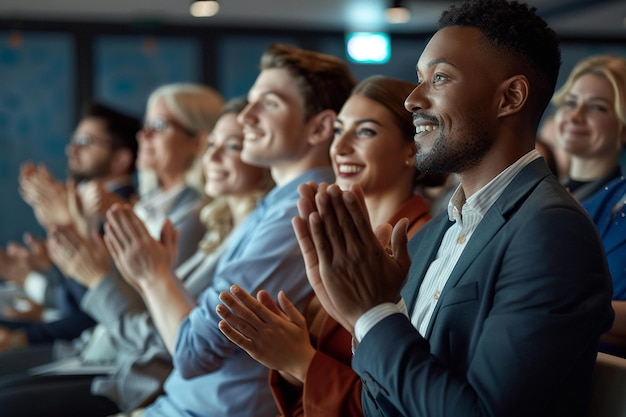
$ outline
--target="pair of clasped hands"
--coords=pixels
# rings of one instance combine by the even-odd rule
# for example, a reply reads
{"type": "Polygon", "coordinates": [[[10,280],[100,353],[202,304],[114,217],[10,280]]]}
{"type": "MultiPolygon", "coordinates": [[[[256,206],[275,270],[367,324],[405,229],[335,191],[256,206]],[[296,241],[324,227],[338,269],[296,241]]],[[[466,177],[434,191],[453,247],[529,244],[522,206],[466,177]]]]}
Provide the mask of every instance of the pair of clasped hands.
{"type": "Polygon", "coordinates": [[[76,180],[69,178],[66,182],[62,182],[53,177],[45,165],[36,165],[29,161],[20,167],[19,191],[24,201],[31,206],[38,221],[46,230],[48,236],[44,242],[29,236],[24,240],[31,252],[23,247],[19,247],[19,253],[28,253],[31,265],[27,268],[45,272],[50,268],[52,261],[67,277],[72,277],[87,286],[94,286],[110,269],[109,257],[98,233],[99,225],[109,208],[126,200],[107,190],[103,181],[95,180],[84,181],[79,185],[76,180]]]}
{"type": "MultiPolygon", "coordinates": [[[[298,216],[293,219],[292,223],[304,260],[308,279],[323,308],[353,336],[355,323],[361,315],[374,306],[388,302],[397,303],[410,266],[410,259],[407,249],[407,219],[403,219],[394,226],[384,224],[372,231],[362,189],[357,183],[348,191],[343,191],[336,185],[309,183],[299,186],[298,216]]],[[[215,309],[222,319],[218,327],[229,339],[266,367],[277,370],[292,384],[301,386],[316,350],[311,344],[305,318],[283,292],[278,292],[278,307],[265,290],[258,291],[256,299],[239,286],[232,286],[231,293],[222,292],[219,299],[223,302],[215,309]]]]}

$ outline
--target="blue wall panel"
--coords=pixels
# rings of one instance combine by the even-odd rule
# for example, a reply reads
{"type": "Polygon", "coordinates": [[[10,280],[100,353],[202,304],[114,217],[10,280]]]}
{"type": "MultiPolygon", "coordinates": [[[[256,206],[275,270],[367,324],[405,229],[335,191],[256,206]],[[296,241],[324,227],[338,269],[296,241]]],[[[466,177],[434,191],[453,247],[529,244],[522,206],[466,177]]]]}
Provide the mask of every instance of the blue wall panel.
{"type": "Polygon", "coordinates": [[[176,82],[202,82],[201,49],[200,42],[193,38],[137,36],[116,36],[110,35],[96,37],[94,48],[94,98],[140,117],[144,114],[146,101],[151,91],[161,85],[176,82]]]}
{"type": "Polygon", "coordinates": [[[294,39],[287,37],[259,36],[231,36],[223,38],[218,44],[218,48],[216,56],[218,83],[219,90],[226,99],[241,96],[246,96],[249,89],[254,82],[259,72],[259,65],[261,56],[265,49],[273,43],[281,43],[297,45],[294,39]]]}
{"type": "Polygon", "coordinates": [[[66,165],[64,151],[65,144],[70,136],[74,126],[76,75],[74,71],[74,44],[72,35],[59,33],[31,32],[18,34],[0,30],[0,196],[0,246],[11,240],[21,240],[23,231],[32,231],[38,234],[42,233],[30,209],[20,198],[18,192],[18,176],[20,164],[27,160],[45,163],[56,177],[63,177],[66,165]]]}

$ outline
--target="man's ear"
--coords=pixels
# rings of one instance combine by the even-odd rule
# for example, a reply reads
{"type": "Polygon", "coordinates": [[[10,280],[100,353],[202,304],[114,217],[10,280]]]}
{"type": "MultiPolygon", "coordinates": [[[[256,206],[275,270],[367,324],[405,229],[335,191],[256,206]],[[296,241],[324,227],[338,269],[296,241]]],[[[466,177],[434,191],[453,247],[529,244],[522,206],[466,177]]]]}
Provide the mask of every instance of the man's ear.
{"type": "Polygon", "coordinates": [[[319,144],[332,140],[334,135],[334,123],[337,115],[336,112],[330,109],[326,109],[312,117],[307,123],[308,131],[307,140],[309,144],[313,146],[319,144]]]}
{"type": "Polygon", "coordinates": [[[110,164],[112,173],[117,175],[131,172],[134,164],[133,155],[130,149],[124,148],[120,148],[115,150],[112,156],[110,164]]]}
{"type": "Polygon", "coordinates": [[[501,93],[498,105],[498,117],[508,116],[521,111],[528,100],[529,91],[530,91],[528,79],[522,75],[516,75],[509,78],[502,83],[501,93]]]}

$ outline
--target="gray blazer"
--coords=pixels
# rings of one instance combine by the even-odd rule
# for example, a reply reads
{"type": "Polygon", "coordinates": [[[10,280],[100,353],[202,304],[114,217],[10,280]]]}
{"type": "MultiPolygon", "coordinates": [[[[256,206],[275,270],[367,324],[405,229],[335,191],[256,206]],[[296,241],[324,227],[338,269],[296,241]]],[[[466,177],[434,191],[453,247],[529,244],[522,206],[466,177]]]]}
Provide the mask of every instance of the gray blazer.
{"type": "MultiPolygon", "coordinates": [[[[124,289],[117,283],[118,279],[105,279],[97,286],[88,291],[82,301],[81,307],[101,325],[106,327],[108,336],[116,350],[115,355],[116,371],[112,377],[95,378],[92,388],[92,392],[108,397],[117,403],[121,410],[131,410],[149,402],[160,393],[162,383],[172,370],[171,359],[140,297],[135,291],[129,293],[128,288],[124,289]]],[[[180,194],[167,216],[179,232],[179,242],[176,266],[178,266],[195,252],[199,242],[206,230],[199,220],[199,212],[203,205],[199,194],[195,189],[188,187],[180,194]]],[[[195,271],[202,279],[196,277],[189,282],[205,279],[208,283],[214,267],[210,262],[195,271]]]]}
{"type": "MultiPolygon", "coordinates": [[[[378,323],[361,341],[353,359],[353,367],[363,380],[363,404],[366,416],[409,416],[413,417],[462,416],[586,416],[599,335],[610,327],[613,319],[611,304],[611,283],[600,239],[591,220],[550,172],[541,158],[527,166],[517,175],[486,214],[466,247],[442,292],[425,336],[421,336],[404,315],[395,314],[378,323]]],[[[412,312],[418,289],[450,223],[445,213],[432,220],[409,242],[413,263],[402,296],[412,312]]]]}

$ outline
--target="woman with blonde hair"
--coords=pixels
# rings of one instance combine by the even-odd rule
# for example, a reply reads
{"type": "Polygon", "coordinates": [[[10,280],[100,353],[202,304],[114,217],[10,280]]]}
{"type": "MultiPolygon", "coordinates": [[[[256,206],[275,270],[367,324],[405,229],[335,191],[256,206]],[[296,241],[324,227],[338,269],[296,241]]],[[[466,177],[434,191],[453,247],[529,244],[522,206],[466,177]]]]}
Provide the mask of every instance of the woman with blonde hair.
{"type": "Polygon", "coordinates": [[[626,357],[626,182],[619,164],[619,156],[626,140],[626,59],[617,56],[601,55],[587,58],[579,62],[572,71],[563,87],[554,94],[553,103],[558,106],[555,118],[558,141],[571,158],[569,178],[565,184],[590,214],[602,237],[613,283],[613,308],[615,312],[615,320],[612,328],[602,338],[600,350],[606,352],[626,357]]]}
{"type": "Polygon", "coordinates": [[[587,58],[579,62],[572,71],[565,83],[554,95],[552,102],[557,108],[555,120],[557,139],[560,146],[569,154],[571,162],[568,176],[565,185],[581,203],[602,189],[605,185],[622,176],[619,164],[619,156],[626,139],[626,59],[616,56],[600,55],[587,58]]]}

